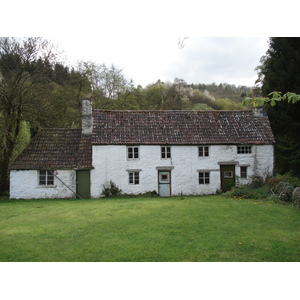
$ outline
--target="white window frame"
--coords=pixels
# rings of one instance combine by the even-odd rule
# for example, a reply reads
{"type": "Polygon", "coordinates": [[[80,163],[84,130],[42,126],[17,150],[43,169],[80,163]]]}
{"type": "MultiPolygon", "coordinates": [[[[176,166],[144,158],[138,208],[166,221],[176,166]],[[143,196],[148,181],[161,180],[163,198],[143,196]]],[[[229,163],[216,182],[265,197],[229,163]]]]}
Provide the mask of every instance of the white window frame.
{"type": "Polygon", "coordinates": [[[233,174],[234,174],[233,171],[224,171],[224,178],[233,178],[234,177],[233,174]]]}
{"type": "Polygon", "coordinates": [[[209,157],[210,147],[208,146],[198,146],[198,154],[199,158],[202,158],[209,157]],[[200,156],[200,152],[201,150],[201,154],[200,156]]]}
{"type": "Polygon", "coordinates": [[[171,146],[161,146],[161,159],[171,159],[171,146]]]}
{"type": "Polygon", "coordinates": [[[43,187],[55,186],[54,185],[54,180],[55,176],[54,175],[54,171],[46,170],[39,170],[38,173],[38,186],[43,187]]]}
{"type": "Polygon", "coordinates": [[[127,159],[130,160],[138,160],[140,156],[139,151],[139,146],[127,146],[127,159]],[[130,157],[131,156],[133,157],[130,157]]]}
{"type": "Polygon", "coordinates": [[[128,183],[131,185],[139,185],[140,183],[140,171],[138,170],[129,170],[128,173],[128,183]]]}
{"type": "Polygon", "coordinates": [[[198,179],[199,185],[206,185],[210,184],[210,172],[208,171],[203,170],[205,171],[198,171],[198,179]],[[203,182],[200,182],[200,178],[201,180],[203,182]]]}
{"type": "Polygon", "coordinates": [[[252,152],[252,146],[248,145],[239,145],[241,146],[237,146],[237,154],[251,154],[252,152]]]}

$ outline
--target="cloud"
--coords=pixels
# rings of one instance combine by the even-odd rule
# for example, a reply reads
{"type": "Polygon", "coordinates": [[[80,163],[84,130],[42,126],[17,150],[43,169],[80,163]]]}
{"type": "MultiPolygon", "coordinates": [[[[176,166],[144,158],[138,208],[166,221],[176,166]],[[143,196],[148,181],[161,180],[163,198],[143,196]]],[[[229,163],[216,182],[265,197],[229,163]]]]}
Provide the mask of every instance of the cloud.
{"type": "Polygon", "coordinates": [[[267,47],[267,38],[191,38],[188,42],[187,46],[183,49],[180,56],[170,64],[170,66],[165,73],[167,77],[178,77],[183,79],[189,83],[221,83],[225,82],[231,84],[253,86],[257,76],[254,70],[259,64],[260,57],[265,54],[267,47]]]}
{"type": "Polygon", "coordinates": [[[118,68],[122,70],[127,79],[133,79],[134,83],[144,86],[155,82],[159,79],[165,81],[173,81],[176,77],[184,80],[189,83],[204,83],[208,84],[214,82],[218,84],[226,82],[230,84],[252,86],[257,78],[257,74],[254,70],[259,64],[259,60],[265,53],[267,49],[267,38],[239,38],[191,37],[185,41],[185,47],[180,50],[177,44],[179,37],[171,36],[156,35],[148,36],[120,36],[108,36],[96,37],[92,39],[85,37],[56,37],[52,40],[58,43],[61,49],[65,49],[65,53],[72,64],[81,60],[85,61],[89,60],[109,65],[113,64],[118,68]]]}

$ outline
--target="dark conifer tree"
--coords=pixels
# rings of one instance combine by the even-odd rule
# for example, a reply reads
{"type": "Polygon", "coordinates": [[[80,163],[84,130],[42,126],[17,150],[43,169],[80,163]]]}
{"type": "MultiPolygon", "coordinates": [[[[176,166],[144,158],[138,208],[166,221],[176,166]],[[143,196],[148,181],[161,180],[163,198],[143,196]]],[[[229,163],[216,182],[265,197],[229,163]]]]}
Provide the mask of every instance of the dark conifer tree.
{"type": "MultiPolygon", "coordinates": [[[[266,96],[273,91],[278,91],[283,93],[292,92],[300,94],[300,38],[280,37],[274,37],[269,39],[269,48],[265,56],[261,60],[261,65],[257,68],[259,72],[259,77],[258,82],[261,82],[262,96],[266,96]]],[[[276,140],[275,151],[276,171],[280,173],[291,172],[300,176],[300,102],[293,104],[289,104],[285,101],[273,107],[268,107],[268,112],[271,124],[276,140]]]]}

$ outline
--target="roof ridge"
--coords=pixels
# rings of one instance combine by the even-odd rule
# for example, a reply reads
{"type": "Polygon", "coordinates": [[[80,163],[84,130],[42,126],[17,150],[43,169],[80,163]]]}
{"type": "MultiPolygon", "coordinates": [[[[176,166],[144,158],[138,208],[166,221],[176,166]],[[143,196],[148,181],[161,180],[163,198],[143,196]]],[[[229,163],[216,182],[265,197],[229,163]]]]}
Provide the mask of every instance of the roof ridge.
{"type": "Polygon", "coordinates": [[[74,130],[75,132],[75,130],[79,131],[77,130],[81,131],[81,129],[79,128],[50,128],[42,127],[38,129],[38,131],[43,130],[74,130]]]}
{"type": "Polygon", "coordinates": [[[179,112],[187,112],[191,113],[193,112],[197,113],[202,112],[251,112],[253,111],[248,109],[242,110],[118,110],[100,109],[94,109],[91,111],[100,112],[154,112],[158,113],[158,112],[162,113],[179,112]]]}

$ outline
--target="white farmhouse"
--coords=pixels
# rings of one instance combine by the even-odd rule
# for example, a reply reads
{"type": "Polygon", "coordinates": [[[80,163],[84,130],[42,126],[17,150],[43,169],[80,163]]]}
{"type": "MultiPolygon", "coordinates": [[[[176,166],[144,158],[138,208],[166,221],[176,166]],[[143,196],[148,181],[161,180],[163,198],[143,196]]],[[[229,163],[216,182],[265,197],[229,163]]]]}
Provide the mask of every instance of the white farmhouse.
{"type": "Polygon", "coordinates": [[[155,191],[161,196],[214,194],[220,191],[226,191],[236,185],[249,184],[256,175],[265,178],[272,175],[274,164],[273,146],[275,142],[267,116],[257,109],[253,111],[116,111],[92,110],[91,99],[85,98],[83,104],[82,129],[41,129],[28,146],[10,167],[10,198],[69,198],[73,197],[96,198],[101,197],[104,184],[113,181],[125,194],[137,194],[155,191]]]}

